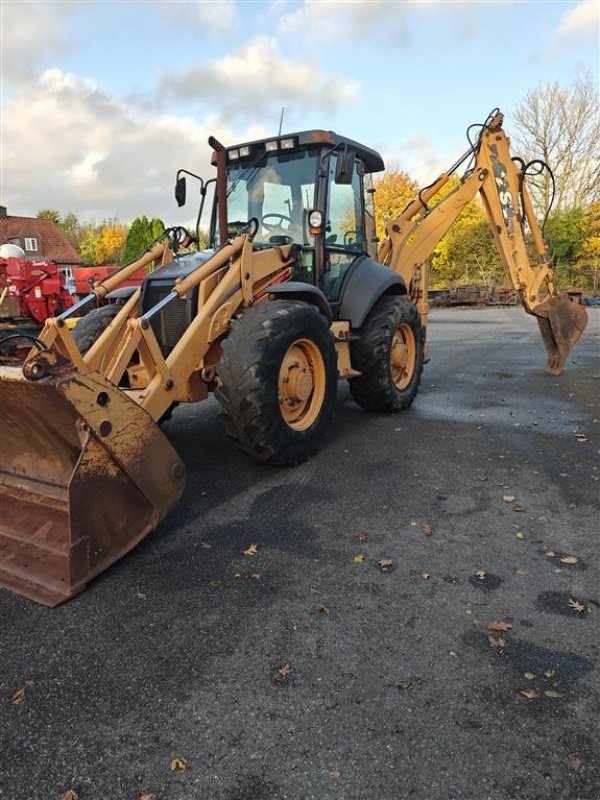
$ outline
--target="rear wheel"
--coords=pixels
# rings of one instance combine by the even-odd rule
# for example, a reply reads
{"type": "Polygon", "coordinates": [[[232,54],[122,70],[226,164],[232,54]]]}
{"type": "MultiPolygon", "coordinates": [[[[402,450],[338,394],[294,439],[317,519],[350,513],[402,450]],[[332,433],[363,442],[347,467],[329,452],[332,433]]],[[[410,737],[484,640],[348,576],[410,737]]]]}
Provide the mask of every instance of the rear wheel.
{"type": "Polygon", "coordinates": [[[355,402],[366,410],[393,413],[409,407],[417,394],[423,365],[424,340],[423,331],[416,308],[407,297],[383,296],[375,305],[369,314],[360,332],[360,338],[351,343],[351,354],[352,366],[361,372],[360,376],[349,381],[350,390],[355,402]]]}
{"type": "Polygon", "coordinates": [[[81,353],[85,354],[92,346],[116,316],[121,309],[121,307],[114,305],[107,305],[92,310],[78,321],[73,330],[73,338],[81,353]]]}
{"type": "Polygon", "coordinates": [[[265,302],[246,311],[232,323],[230,332],[223,344],[223,355],[218,369],[220,384],[215,393],[225,413],[228,432],[237,439],[242,449],[260,461],[277,464],[294,464],[305,460],[319,449],[330,426],[334,410],[337,384],[336,354],[332,337],[326,320],[314,306],[296,300],[265,302]]]}

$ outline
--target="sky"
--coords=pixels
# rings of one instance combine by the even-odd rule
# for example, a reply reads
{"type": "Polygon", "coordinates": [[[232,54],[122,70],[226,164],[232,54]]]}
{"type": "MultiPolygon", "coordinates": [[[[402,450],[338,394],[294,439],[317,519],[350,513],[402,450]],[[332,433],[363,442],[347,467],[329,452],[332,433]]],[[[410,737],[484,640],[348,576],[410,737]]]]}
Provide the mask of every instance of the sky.
{"type": "Polygon", "coordinates": [[[189,224],[196,210],[178,209],[173,196],[176,169],[183,167],[206,178],[214,176],[207,139],[211,135],[228,145],[277,133],[283,108],[283,132],[325,127],[380,151],[388,168],[403,169],[420,182],[427,183],[466,150],[465,130],[470,123],[482,122],[495,106],[507,115],[505,127],[510,136],[510,114],[530,90],[556,81],[567,86],[584,73],[598,80],[600,0],[507,2],[419,0],[211,0],[203,3],[190,0],[68,0],[0,0],[1,112],[0,202],[13,215],[34,216],[40,209],[51,208],[92,222],[115,218],[128,223],[141,214],[160,217],[168,225],[189,224]]]}

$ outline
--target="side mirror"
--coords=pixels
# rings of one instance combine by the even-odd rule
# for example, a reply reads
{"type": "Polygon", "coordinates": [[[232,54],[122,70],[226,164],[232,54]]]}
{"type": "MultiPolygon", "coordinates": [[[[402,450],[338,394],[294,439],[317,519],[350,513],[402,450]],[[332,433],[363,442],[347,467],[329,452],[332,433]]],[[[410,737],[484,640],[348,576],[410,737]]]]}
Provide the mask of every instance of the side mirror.
{"type": "Polygon", "coordinates": [[[178,206],[181,207],[186,204],[186,180],[185,175],[177,178],[175,189],[175,196],[178,206]]]}
{"type": "Polygon", "coordinates": [[[335,177],[335,184],[350,185],[352,182],[356,158],[354,149],[349,148],[347,144],[344,144],[337,154],[337,159],[335,177]]]}

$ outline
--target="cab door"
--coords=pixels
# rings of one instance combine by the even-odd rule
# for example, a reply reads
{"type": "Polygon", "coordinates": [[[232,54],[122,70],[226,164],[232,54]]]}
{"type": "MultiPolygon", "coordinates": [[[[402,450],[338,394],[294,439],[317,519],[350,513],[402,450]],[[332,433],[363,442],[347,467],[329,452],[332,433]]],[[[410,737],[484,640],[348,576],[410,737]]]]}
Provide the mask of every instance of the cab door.
{"type": "Polygon", "coordinates": [[[327,181],[328,189],[326,220],[324,239],[323,290],[328,300],[334,304],[339,300],[342,285],[349,268],[359,255],[368,253],[364,226],[363,191],[362,181],[364,169],[361,161],[356,159],[353,166],[351,183],[336,183],[335,178],[337,165],[338,153],[334,151],[329,158],[328,177],[327,181]]]}

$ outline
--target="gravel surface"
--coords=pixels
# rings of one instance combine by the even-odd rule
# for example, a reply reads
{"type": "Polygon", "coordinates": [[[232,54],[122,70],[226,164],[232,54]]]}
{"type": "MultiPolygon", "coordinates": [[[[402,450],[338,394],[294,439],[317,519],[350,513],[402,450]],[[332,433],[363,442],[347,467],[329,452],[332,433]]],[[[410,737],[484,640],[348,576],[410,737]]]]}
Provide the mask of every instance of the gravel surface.
{"type": "Polygon", "coordinates": [[[517,308],[486,310],[433,310],[431,317],[432,362],[425,367],[421,391],[412,409],[397,416],[369,415],[353,405],[345,384],[340,384],[335,425],[322,453],[297,468],[270,468],[253,463],[222,433],[215,401],[179,409],[163,428],[188,465],[188,485],[182,501],[155,533],[68,604],[52,610],[0,590],[0,799],[5,800],[59,800],[70,789],[82,800],[235,800],[459,800],[594,800],[600,797],[600,551],[598,525],[600,421],[600,310],[589,309],[590,325],[560,378],[544,374],[544,352],[535,321],[517,308]],[[10,699],[23,687],[24,701],[14,706],[10,699]]]}

